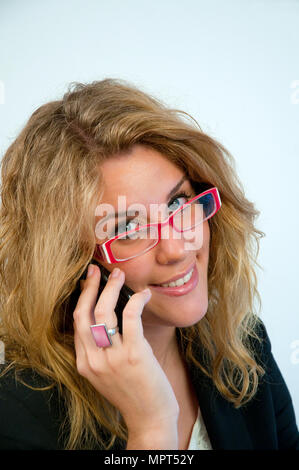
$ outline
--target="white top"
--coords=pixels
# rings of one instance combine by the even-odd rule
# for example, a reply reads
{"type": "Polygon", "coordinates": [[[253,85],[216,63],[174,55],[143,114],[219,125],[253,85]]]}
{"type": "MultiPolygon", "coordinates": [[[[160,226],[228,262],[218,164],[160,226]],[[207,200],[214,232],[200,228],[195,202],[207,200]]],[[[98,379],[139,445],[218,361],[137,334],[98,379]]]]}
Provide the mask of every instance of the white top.
{"type": "Polygon", "coordinates": [[[212,450],[212,449],[209,437],[199,408],[198,411],[198,415],[197,419],[194,424],[192,431],[191,437],[189,443],[188,449],[186,450],[212,450]]]}

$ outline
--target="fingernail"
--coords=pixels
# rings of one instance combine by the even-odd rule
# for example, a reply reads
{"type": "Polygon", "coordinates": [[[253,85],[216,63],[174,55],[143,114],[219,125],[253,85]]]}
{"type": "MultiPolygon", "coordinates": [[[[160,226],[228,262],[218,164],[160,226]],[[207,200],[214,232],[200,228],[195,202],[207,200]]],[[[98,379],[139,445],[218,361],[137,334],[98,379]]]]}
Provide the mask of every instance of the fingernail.
{"type": "Polygon", "coordinates": [[[144,294],[146,298],[146,301],[150,300],[152,294],[149,288],[146,289],[142,291],[144,294]]]}
{"type": "Polygon", "coordinates": [[[119,276],[120,270],[119,268],[114,268],[114,269],[111,275],[112,278],[117,278],[119,276]]]}
{"type": "Polygon", "coordinates": [[[91,277],[94,271],[94,265],[90,264],[88,268],[87,274],[87,278],[91,277]]]}

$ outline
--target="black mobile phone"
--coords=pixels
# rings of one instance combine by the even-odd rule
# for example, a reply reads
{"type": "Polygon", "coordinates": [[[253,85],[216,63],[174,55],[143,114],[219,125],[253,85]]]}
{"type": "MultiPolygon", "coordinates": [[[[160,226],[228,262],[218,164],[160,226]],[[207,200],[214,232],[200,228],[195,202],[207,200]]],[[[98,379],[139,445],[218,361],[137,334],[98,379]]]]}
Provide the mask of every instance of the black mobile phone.
{"type": "MultiPolygon", "coordinates": [[[[117,316],[118,322],[119,332],[122,333],[122,313],[127,303],[130,298],[135,292],[124,283],[121,289],[118,300],[115,308],[115,312],[117,316]]],[[[111,272],[108,270],[96,260],[92,258],[91,264],[94,264],[100,267],[101,273],[100,285],[98,290],[97,301],[108,281],[108,278],[111,272]]],[[[87,268],[82,275],[78,283],[76,290],[73,292],[71,302],[71,308],[74,310],[80,294],[81,293],[80,284],[80,280],[86,280],[87,268]]],[[[109,329],[116,325],[108,325],[109,329]]]]}

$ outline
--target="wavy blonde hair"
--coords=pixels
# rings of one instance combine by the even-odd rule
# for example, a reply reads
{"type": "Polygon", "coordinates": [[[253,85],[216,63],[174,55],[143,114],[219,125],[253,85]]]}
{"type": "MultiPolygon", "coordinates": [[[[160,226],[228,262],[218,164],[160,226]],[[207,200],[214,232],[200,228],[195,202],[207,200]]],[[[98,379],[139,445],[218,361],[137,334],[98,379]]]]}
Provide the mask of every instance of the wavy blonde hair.
{"type": "Polygon", "coordinates": [[[0,225],[0,281],[1,337],[4,342],[8,367],[17,370],[31,368],[49,380],[49,387],[56,386],[66,405],[66,437],[64,447],[68,449],[92,448],[96,443],[106,449],[112,446],[116,438],[127,440],[127,429],[118,412],[105,398],[95,393],[89,382],[77,373],[73,337],[73,312],[68,302],[80,278],[93,257],[95,249],[95,211],[101,192],[101,178],[100,165],[104,160],[129,149],[135,144],[144,144],[157,150],[178,166],[195,182],[205,182],[218,188],[222,199],[222,209],[209,221],[211,233],[208,277],[209,295],[208,311],[198,324],[191,327],[179,329],[181,340],[186,342],[185,359],[199,367],[212,381],[221,394],[237,408],[249,401],[254,395],[264,370],[256,359],[251,339],[259,339],[256,328],[261,321],[256,312],[255,300],[261,305],[255,270],[259,248],[259,240],[264,234],[255,227],[255,220],[259,213],[246,197],[236,174],[233,157],[220,143],[203,132],[195,120],[182,111],[171,109],[158,100],[124,81],[113,79],[106,79],[88,84],[72,83],[62,99],[42,105],[34,112],[17,138],[9,147],[2,160],[2,175],[0,225]],[[193,344],[200,344],[205,353],[201,362],[194,356],[193,344]],[[109,439],[105,440],[98,432],[98,425],[108,433],[109,439]]]}

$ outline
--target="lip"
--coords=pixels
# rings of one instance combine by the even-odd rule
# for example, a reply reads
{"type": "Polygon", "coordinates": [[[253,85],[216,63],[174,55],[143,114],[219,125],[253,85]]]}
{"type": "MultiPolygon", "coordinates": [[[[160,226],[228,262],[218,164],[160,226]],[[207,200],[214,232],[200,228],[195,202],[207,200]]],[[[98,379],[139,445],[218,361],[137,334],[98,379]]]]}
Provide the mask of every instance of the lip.
{"type": "MultiPolygon", "coordinates": [[[[181,286],[177,287],[163,287],[155,285],[150,285],[149,287],[155,291],[162,294],[170,296],[180,296],[185,295],[192,291],[197,285],[199,280],[199,277],[197,267],[195,262],[194,264],[194,269],[191,277],[189,281],[185,284],[181,286]]],[[[192,267],[185,273],[187,274],[192,268],[192,267]]],[[[175,277],[178,278],[180,277],[175,277]]]]}
{"type": "MultiPolygon", "coordinates": [[[[181,278],[186,276],[192,269],[193,268],[195,267],[196,263],[197,262],[193,262],[191,266],[185,271],[184,272],[173,277],[160,283],[159,284],[159,285],[172,282],[177,280],[181,278]]],[[[158,286],[155,284],[151,284],[151,286],[158,286]]]]}

